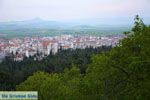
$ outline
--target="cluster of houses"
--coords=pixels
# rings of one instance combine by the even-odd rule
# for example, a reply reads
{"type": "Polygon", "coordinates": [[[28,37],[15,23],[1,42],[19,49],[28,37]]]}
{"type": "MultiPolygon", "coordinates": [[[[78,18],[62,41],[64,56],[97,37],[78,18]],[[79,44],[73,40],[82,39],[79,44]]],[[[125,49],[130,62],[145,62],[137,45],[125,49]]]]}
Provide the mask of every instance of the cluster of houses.
{"type": "MultiPolygon", "coordinates": [[[[118,41],[124,37],[120,36],[108,36],[110,37],[104,36],[99,37],[97,36],[82,36],[64,35],[59,35],[61,36],[47,37],[26,37],[22,39],[17,38],[11,39],[0,39],[0,60],[8,56],[9,57],[13,57],[14,61],[21,61],[26,57],[34,56],[38,53],[40,54],[40,58],[39,56],[38,59],[42,59],[44,57],[49,55],[50,53],[55,54],[57,53],[59,49],[74,49],[79,48],[83,49],[90,46],[91,47],[96,48],[94,47],[99,47],[103,45],[108,46],[115,46],[118,42],[118,41]]],[[[34,59],[37,60],[37,58],[34,59]]]]}

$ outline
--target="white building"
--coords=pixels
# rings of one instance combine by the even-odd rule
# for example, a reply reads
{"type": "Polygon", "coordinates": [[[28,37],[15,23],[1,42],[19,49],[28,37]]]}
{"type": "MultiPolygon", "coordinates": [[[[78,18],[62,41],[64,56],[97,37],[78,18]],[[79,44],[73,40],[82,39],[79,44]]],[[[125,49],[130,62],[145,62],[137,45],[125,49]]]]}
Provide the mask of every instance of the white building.
{"type": "Polygon", "coordinates": [[[59,43],[53,43],[52,45],[52,49],[51,49],[53,54],[56,54],[58,51],[58,47],[59,49],[58,44],[59,43]]]}

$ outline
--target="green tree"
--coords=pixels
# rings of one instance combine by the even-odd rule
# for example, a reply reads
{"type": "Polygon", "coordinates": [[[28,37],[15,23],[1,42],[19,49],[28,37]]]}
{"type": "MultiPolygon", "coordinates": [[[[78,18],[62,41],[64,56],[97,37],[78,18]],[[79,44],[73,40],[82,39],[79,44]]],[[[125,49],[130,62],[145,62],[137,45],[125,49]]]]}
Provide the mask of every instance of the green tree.
{"type": "MultiPolygon", "coordinates": [[[[17,90],[37,90],[40,94],[40,100],[50,100],[48,99],[57,100],[149,100],[150,96],[150,45],[150,26],[146,26],[140,18],[137,15],[135,18],[135,25],[131,32],[125,32],[126,37],[115,47],[111,51],[106,53],[93,55],[91,59],[92,62],[88,65],[88,68],[84,74],[80,74],[80,70],[74,65],[70,68],[66,68],[63,73],[56,74],[53,73],[49,74],[41,72],[36,73],[32,76],[31,76],[24,82],[17,87],[17,90]]],[[[82,62],[85,60],[78,59],[78,49],[75,54],[75,62],[82,62]]],[[[80,55],[85,55],[82,51],[80,55]]]]}
{"type": "Polygon", "coordinates": [[[34,75],[30,77],[25,81],[19,85],[17,86],[16,90],[21,91],[38,91],[38,99],[40,100],[44,100],[43,93],[41,90],[42,85],[44,82],[49,76],[49,74],[42,72],[37,72],[33,74],[34,75]]]}

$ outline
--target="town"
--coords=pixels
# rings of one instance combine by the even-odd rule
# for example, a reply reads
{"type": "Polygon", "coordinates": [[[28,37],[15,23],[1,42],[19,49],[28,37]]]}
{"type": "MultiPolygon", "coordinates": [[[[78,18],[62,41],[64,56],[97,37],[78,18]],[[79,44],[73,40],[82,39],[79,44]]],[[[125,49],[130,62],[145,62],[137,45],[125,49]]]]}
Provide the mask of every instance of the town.
{"type": "Polygon", "coordinates": [[[69,35],[59,35],[61,36],[45,37],[25,37],[21,39],[20,38],[6,39],[0,39],[0,62],[6,57],[10,57],[15,61],[21,61],[26,57],[32,57],[36,55],[37,54],[41,55],[39,56],[34,58],[34,60],[40,60],[44,57],[48,56],[50,53],[55,54],[57,53],[59,49],[65,50],[68,49],[76,49],[78,48],[83,49],[87,47],[92,47],[94,48],[102,46],[116,46],[119,41],[120,40],[124,38],[124,36],[117,35],[107,36],[89,36],[75,35],[77,36],[69,35]]]}

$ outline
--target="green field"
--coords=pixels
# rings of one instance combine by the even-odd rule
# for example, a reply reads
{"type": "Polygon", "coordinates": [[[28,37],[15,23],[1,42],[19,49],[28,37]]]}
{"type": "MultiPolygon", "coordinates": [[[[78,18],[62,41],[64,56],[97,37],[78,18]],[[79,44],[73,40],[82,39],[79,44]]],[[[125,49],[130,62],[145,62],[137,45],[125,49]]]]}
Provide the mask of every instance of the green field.
{"type": "Polygon", "coordinates": [[[3,30],[1,28],[0,33],[1,34],[0,37],[7,38],[12,38],[17,37],[22,38],[20,37],[36,36],[53,36],[65,34],[78,35],[98,35],[96,36],[105,35],[121,34],[126,30],[130,30],[130,28],[128,27],[112,27],[108,28],[101,28],[85,29],[79,28],[63,29],[36,29],[38,28],[32,29],[11,29],[5,30],[7,29],[3,30]]]}

